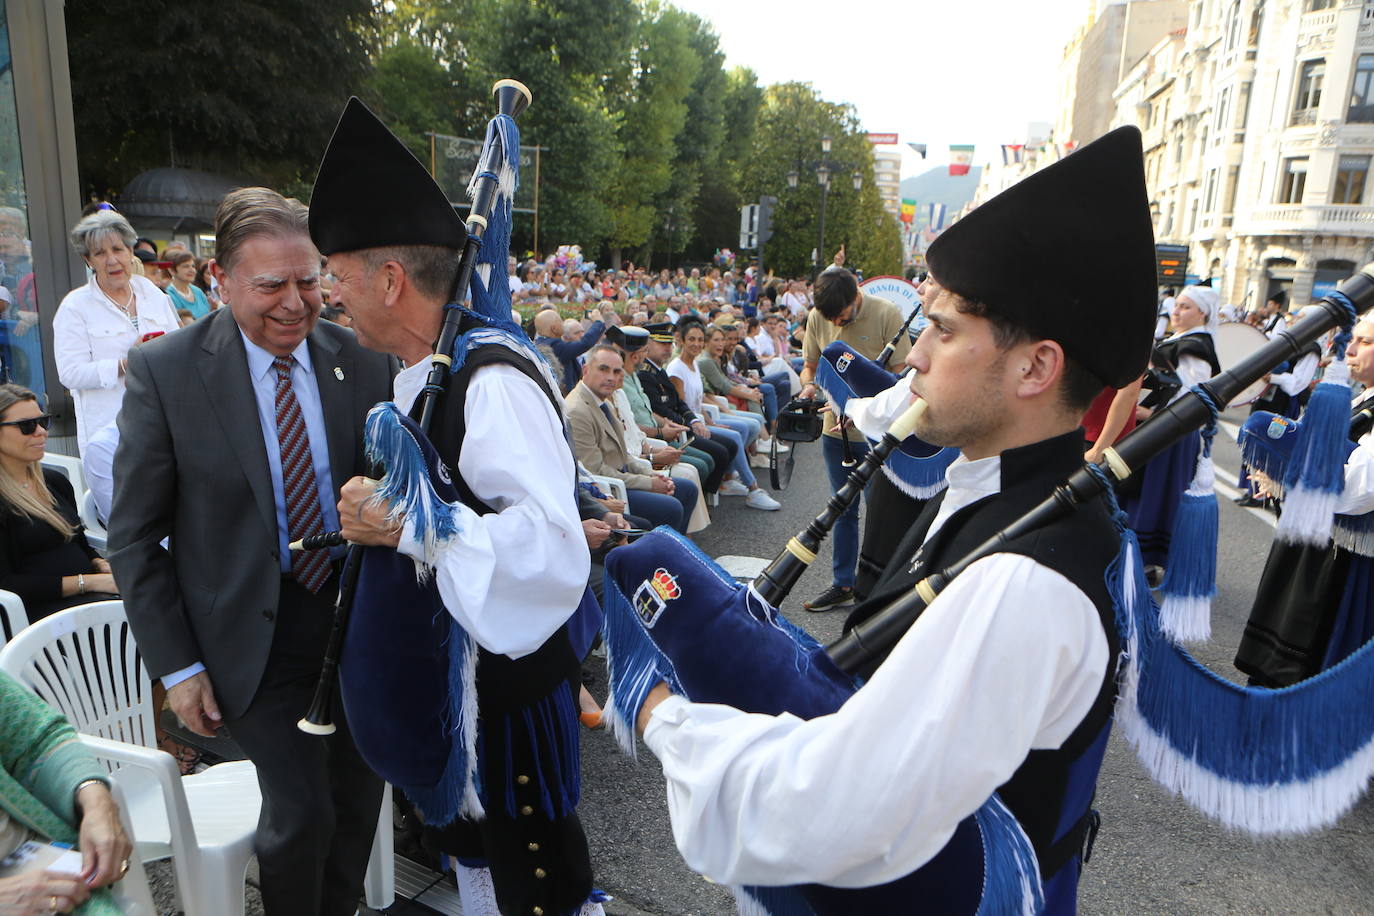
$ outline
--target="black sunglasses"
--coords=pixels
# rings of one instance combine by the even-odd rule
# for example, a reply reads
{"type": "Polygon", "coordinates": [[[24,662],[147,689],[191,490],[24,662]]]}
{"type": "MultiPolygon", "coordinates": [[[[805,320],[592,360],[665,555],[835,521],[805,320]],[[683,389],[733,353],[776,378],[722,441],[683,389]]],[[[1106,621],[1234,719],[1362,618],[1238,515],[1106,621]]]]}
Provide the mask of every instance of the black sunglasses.
{"type": "Polygon", "coordinates": [[[46,430],[50,428],[52,418],[51,415],[44,414],[39,416],[18,420],[0,422],[0,426],[15,426],[22,435],[27,436],[33,435],[39,426],[46,430]]]}

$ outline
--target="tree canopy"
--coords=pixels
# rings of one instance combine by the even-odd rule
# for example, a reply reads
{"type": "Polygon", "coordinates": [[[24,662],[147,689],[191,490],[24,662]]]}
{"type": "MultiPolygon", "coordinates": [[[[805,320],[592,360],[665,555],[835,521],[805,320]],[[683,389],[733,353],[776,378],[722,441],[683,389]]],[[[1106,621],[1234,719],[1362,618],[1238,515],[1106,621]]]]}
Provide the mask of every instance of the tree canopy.
{"type": "MultiPolygon", "coordinates": [[[[134,174],[155,166],[178,165],[215,171],[305,196],[336,117],[348,95],[360,95],[426,163],[433,133],[480,139],[491,113],[491,82],[510,76],[528,85],[535,101],[519,121],[524,145],[540,147],[538,248],[578,243],[598,263],[705,263],[718,247],[738,248],[739,207],[766,194],[779,198],[767,265],[786,275],[806,274],[819,241],[820,192],[815,179],[822,135],[831,136],[834,171],[826,201],[826,248],[847,244],[850,262],[870,273],[901,272],[901,245],[896,220],[883,210],[873,180],[873,156],[851,106],[823,100],[808,83],[761,87],[751,69],[728,69],[712,25],[662,0],[238,0],[227,18],[222,0],[159,2],[68,0],[66,7],[80,169],[83,183],[94,194],[114,197],[134,174]],[[787,172],[799,172],[798,188],[788,189],[787,172]],[[857,194],[852,187],[853,172],[864,181],[857,194]]],[[[533,217],[518,214],[511,244],[522,251],[535,246],[533,217]]]]}

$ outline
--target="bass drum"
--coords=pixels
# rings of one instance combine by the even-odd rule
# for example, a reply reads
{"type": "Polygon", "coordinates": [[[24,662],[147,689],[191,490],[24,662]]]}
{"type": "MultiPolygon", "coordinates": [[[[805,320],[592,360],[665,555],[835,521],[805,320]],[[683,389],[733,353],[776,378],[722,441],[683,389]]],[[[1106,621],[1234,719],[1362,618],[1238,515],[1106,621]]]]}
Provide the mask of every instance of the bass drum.
{"type": "MultiPolygon", "coordinates": [[[[1213,335],[1217,357],[1223,371],[1233,368],[1269,342],[1265,333],[1253,326],[1242,322],[1228,322],[1220,325],[1213,335]]],[[[1267,387],[1267,382],[1262,378],[1243,390],[1223,408],[1248,405],[1257,399],[1267,387]]]]}

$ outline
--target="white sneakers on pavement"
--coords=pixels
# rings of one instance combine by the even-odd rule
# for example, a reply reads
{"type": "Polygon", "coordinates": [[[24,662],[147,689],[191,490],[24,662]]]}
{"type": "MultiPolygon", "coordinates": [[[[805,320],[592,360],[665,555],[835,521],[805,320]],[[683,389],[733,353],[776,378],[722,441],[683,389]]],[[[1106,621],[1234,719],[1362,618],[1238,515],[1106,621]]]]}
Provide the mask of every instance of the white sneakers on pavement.
{"type": "Polygon", "coordinates": [[[730,479],[722,482],[718,490],[718,494],[722,496],[747,496],[750,492],[748,488],[741,482],[737,479],[730,479]]]}
{"type": "Polygon", "coordinates": [[[746,505],[751,508],[767,511],[778,511],[781,507],[780,503],[767,494],[762,488],[750,491],[746,500],[746,505]]]}

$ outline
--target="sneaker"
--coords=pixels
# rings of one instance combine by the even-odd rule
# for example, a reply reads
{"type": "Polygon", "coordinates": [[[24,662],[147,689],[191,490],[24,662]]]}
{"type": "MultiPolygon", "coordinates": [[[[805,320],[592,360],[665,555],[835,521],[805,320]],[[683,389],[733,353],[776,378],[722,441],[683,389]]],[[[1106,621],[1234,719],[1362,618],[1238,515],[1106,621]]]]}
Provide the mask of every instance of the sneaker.
{"type": "Polygon", "coordinates": [[[779,439],[776,443],[775,451],[780,454],[786,453],[790,451],[790,447],[784,442],[779,439]]]}
{"type": "Polygon", "coordinates": [[[781,508],[780,503],[767,494],[763,489],[756,489],[749,492],[746,501],[746,505],[751,508],[767,511],[775,511],[781,508]]]}
{"type": "Polygon", "coordinates": [[[718,494],[722,496],[746,496],[751,492],[747,487],[737,479],[727,480],[722,482],[718,490],[718,494]]]}
{"type": "Polygon", "coordinates": [[[770,457],[761,451],[750,456],[749,462],[751,467],[758,468],[769,468],[771,465],[770,457]]]}
{"type": "Polygon", "coordinates": [[[807,611],[818,612],[829,610],[835,608],[851,606],[855,603],[853,588],[832,585],[810,602],[805,602],[803,606],[807,611]]]}

